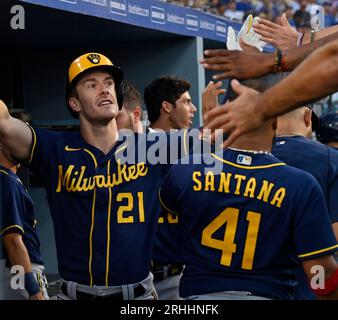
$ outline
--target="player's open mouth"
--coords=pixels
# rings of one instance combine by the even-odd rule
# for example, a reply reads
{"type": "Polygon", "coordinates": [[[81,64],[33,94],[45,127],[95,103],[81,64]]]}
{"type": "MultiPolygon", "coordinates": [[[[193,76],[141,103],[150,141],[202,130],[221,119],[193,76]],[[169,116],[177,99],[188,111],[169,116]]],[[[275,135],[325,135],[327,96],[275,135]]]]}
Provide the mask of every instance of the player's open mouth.
{"type": "Polygon", "coordinates": [[[113,101],[109,99],[103,99],[105,100],[101,100],[98,105],[99,106],[101,107],[102,106],[113,104],[113,101]]]}

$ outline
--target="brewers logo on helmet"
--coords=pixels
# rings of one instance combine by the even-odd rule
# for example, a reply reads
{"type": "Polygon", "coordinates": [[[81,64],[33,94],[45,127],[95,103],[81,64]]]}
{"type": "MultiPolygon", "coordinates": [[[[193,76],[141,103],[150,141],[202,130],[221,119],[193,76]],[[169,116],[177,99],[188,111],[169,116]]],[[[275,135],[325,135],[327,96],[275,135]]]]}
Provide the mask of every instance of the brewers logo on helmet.
{"type": "Polygon", "coordinates": [[[111,74],[114,79],[119,109],[121,109],[123,104],[123,97],[121,87],[122,82],[123,78],[123,73],[122,69],[116,66],[105,56],[99,53],[87,53],[82,55],[73,61],[70,66],[68,71],[66,87],[66,102],[69,109],[73,117],[78,118],[78,114],[70,108],[68,102],[69,96],[72,90],[78,82],[80,78],[90,71],[96,70],[103,70],[111,74]]]}

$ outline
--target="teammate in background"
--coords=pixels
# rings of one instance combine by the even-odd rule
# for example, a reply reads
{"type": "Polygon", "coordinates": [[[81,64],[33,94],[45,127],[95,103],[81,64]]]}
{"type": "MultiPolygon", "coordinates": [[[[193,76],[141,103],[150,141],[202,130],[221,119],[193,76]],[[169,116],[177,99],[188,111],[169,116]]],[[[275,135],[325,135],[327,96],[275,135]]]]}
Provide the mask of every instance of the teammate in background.
{"type": "Polygon", "coordinates": [[[120,110],[116,119],[117,127],[131,130],[135,132],[141,133],[143,132],[142,117],[142,99],[140,94],[138,90],[130,83],[126,81],[123,81],[122,87],[123,101],[123,105],[121,110],[120,110]]]}
{"type": "MultiPolygon", "coordinates": [[[[311,285],[317,295],[324,299],[338,299],[337,285],[338,269],[332,254],[338,247],[331,226],[322,190],[315,179],[308,173],[288,166],[270,154],[276,126],[276,120],[269,120],[262,123],[259,128],[241,136],[227,149],[209,155],[223,164],[223,172],[214,172],[214,168],[204,163],[184,166],[179,163],[172,166],[158,194],[163,208],[180,217],[183,229],[183,258],[186,266],[180,283],[180,295],[187,299],[219,300],[224,299],[233,300],[294,299],[292,294],[296,281],[293,271],[297,268],[296,258],[301,262],[310,283],[313,276],[312,266],[321,265],[325,271],[325,284],[323,290],[311,285]]],[[[199,158],[199,154],[190,157],[199,158]]]]}
{"type": "Polygon", "coordinates": [[[338,150],[338,113],[336,112],[331,112],[329,113],[323,114],[320,118],[320,124],[318,128],[317,130],[316,128],[316,136],[318,141],[331,147],[338,150]]]}
{"type": "MultiPolygon", "coordinates": [[[[338,192],[338,152],[326,146],[307,138],[312,127],[313,111],[307,107],[300,107],[282,116],[278,117],[278,122],[275,141],[273,146],[272,153],[277,157],[289,165],[303,170],[309,173],[316,178],[322,189],[325,197],[336,239],[338,240],[338,200],[337,196],[338,192]]],[[[317,131],[321,124],[317,124],[313,129],[317,131]]]]}
{"type": "MultiPolygon", "coordinates": [[[[301,107],[290,112],[278,118],[277,130],[272,152],[275,156],[289,165],[305,171],[311,174],[319,183],[323,191],[336,239],[338,239],[338,200],[337,196],[338,190],[338,152],[308,138],[312,127],[311,115],[315,113],[308,107],[301,107]]],[[[314,299],[315,297],[309,288],[303,270],[299,269],[297,272],[299,279],[299,284],[295,289],[297,295],[297,299],[314,299]]],[[[317,129],[317,125],[312,129],[317,129]]]]}
{"type": "Polygon", "coordinates": [[[21,300],[25,299],[36,300],[43,300],[48,299],[47,286],[47,281],[44,272],[44,264],[41,258],[40,249],[40,244],[36,228],[37,224],[34,206],[33,202],[28,192],[17,175],[16,175],[19,164],[13,159],[8,151],[4,146],[0,144],[0,182],[1,186],[0,203],[0,236],[3,247],[4,256],[0,257],[0,300],[21,300]],[[11,274],[11,266],[22,266],[24,270],[24,283],[25,289],[16,289],[11,287],[11,281],[14,274],[11,274]]]}
{"type": "Polygon", "coordinates": [[[149,129],[158,129],[168,131],[171,129],[178,129],[189,128],[193,122],[194,115],[197,110],[193,104],[189,92],[190,88],[190,84],[188,81],[171,76],[164,76],[156,79],[147,86],[144,91],[144,100],[147,108],[150,124],[149,129]]]}
{"type": "MultiPolygon", "coordinates": [[[[189,93],[190,87],[190,83],[186,80],[171,76],[163,76],[156,79],[147,86],[144,91],[144,100],[147,108],[150,125],[147,131],[152,132],[162,130],[168,132],[172,129],[190,128],[194,115],[197,110],[193,104],[189,93]]],[[[152,272],[154,275],[154,284],[160,300],[175,300],[180,299],[178,290],[181,273],[183,269],[180,248],[181,231],[178,217],[174,216],[170,213],[162,211],[158,223],[158,227],[153,251],[152,272]]],[[[158,209],[160,213],[160,203],[158,209]]]]}

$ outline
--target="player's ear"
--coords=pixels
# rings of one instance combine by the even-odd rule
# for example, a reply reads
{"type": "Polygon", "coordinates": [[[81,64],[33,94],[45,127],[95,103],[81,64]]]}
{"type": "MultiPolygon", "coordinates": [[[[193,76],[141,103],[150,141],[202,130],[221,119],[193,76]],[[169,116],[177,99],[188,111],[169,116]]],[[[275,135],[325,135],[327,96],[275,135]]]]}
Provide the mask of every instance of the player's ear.
{"type": "Polygon", "coordinates": [[[141,121],[142,119],[142,111],[141,107],[137,106],[134,110],[133,113],[135,121],[136,122],[141,121]]]}
{"type": "Polygon", "coordinates": [[[170,113],[172,109],[173,105],[173,104],[167,101],[162,101],[162,107],[161,109],[166,113],[170,113]]]}
{"type": "Polygon", "coordinates": [[[305,124],[307,128],[312,127],[312,120],[311,122],[312,114],[312,110],[306,107],[304,110],[304,116],[303,114],[304,120],[304,124],[305,124]]]}
{"type": "Polygon", "coordinates": [[[69,107],[74,111],[78,113],[82,110],[81,109],[80,103],[78,99],[74,97],[70,97],[68,100],[69,107]]]}

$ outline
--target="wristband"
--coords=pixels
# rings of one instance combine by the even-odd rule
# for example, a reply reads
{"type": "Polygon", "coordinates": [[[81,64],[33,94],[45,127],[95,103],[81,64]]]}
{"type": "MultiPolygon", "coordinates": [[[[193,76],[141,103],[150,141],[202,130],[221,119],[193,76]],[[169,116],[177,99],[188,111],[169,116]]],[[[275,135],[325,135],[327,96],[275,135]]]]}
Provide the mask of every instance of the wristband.
{"type": "Polygon", "coordinates": [[[315,32],[314,30],[311,30],[310,43],[313,43],[314,42],[315,32]]]}
{"type": "Polygon", "coordinates": [[[285,54],[282,54],[281,61],[281,70],[282,72],[286,72],[290,70],[289,69],[286,63],[285,58],[285,54]]]}
{"type": "Polygon", "coordinates": [[[276,73],[283,71],[282,65],[282,61],[283,53],[280,49],[277,49],[275,52],[274,65],[273,72],[276,73]]]}
{"type": "Polygon", "coordinates": [[[329,279],[325,280],[324,287],[323,289],[319,288],[314,289],[312,288],[311,288],[314,293],[319,296],[323,296],[331,294],[335,292],[338,288],[338,268],[334,273],[329,279]]]}
{"type": "Polygon", "coordinates": [[[34,276],[33,272],[27,272],[29,273],[25,273],[25,288],[29,295],[30,296],[32,296],[36,294],[41,291],[40,287],[35,277],[34,276]]]}

